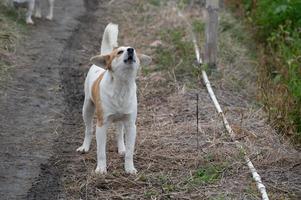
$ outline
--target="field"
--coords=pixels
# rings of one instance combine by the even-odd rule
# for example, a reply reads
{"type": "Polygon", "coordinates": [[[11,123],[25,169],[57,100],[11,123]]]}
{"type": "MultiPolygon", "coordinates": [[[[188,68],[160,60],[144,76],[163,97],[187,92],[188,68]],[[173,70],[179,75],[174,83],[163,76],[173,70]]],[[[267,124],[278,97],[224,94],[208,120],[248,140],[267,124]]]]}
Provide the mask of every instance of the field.
{"type": "MultiPolygon", "coordinates": [[[[21,35],[12,41],[15,51],[0,51],[0,58],[8,54],[6,65],[10,70],[3,71],[1,67],[0,127],[1,131],[0,148],[1,169],[0,174],[0,193],[3,199],[211,199],[261,199],[256,187],[241,154],[226,132],[202,82],[199,69],[194,66],[195,61],[193,47],[188,28],[178,14],[179,9],[192,24],[201,46],[204,42],[204,20],[203,9],[196,1],[142,0],[109,1],[91,0],[65,0],[56,2],[54,21],[38,20],[34,26],[25,26],[20,18],[14,15],[11,19],[16,23],[12,28],[21,27],[23,31],[13,30],[14,34],[21,35]],[[89,58],[98,53],[103,30],[109,21],[119,24],[119,45],[133,45],[137,51],[150,55],[153,59],[151,66],[143,66],[137,79],[138,91],[138,109],[136,150],[134,160],[139,173],[135,176],[125,174],[123,167],[123,158],[118,156],[114,136],[114,126],[109,130],[107,151],[108,165],[108,174],[104,176],[96,175],[94,171],[96,164],[96,146],[94,138],[90,153],[80,154],[74,150],[81,145],[84,134],[81,112],[84,97],[83,82],[90,65],[89,58]],[[197,135],[196,112],[196,94],[200,97],[199,106],[199,132],[197,135]]],[[[300,150],[279,135],[268,123],[268,116],[257,99],[257,60],[254,55],[254,48],[242,26],[229,11],[221,10],[220,15],[219,42],[219,57],[217,70],[207,69],[217,96],[236,134],[236,139],[242,143],[262,178],[271,199],[300,199],[301,195],[301,157],[300,150]]],[[[7,14],[2,18],[7,21],[7,14]]]]}

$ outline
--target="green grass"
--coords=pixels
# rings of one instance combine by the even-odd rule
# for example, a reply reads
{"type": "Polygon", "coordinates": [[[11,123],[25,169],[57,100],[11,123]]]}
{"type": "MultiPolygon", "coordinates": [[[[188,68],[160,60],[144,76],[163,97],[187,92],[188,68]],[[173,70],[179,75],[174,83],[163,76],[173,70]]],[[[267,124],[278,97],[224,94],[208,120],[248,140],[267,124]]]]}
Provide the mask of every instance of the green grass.
{"type": "Polygon", "coordinates": [[[185,31],[185,27],[181,28],[172,28],[164,30],[159,33],[160,38],[164,45],[162,46],[156,47],[155,51],[155,55],[154,59],[157,65],[151,69],[145,69],[143,73],[148,73],[156,71],[161,71],[169,73],[169,80],[174,81],[181,81],[189,86],[193,86],[197,82],[197,78],[200,74],[200,70],[194,67],[194,63],[195,59],[193,44],[185,31]]]}
{"type": "Polygon", "coordinates": [[[220,180],[221,178],[222,172],[225,170],[226,166],[225,164],[219,164],[209,163],[199,168],[196,172],[194,176],[192,181],[193,183],[198,185],[201,184],[213,184],[220,180]]]}
{"type": "Polygon", "coordinates": [[[209,166],[203,167],[199,169],[198,170],[194,178],[194,181],[199,183],[203,183],[207,184],[208,183],[210,184],[215,182],[220,179],[220,173],[221,173],[220,169],[213,165],[211,165],[209,166]]]}
{"type": "MultiPolygon", "coordinates": [[[[238,5],[241,1],[243,6],[239,6],[245,18],[250,24],[260,49],[265,49],[258,55],[260,64],[259,68],[259,81],[261,101],[263,102],[275,127],[280,133],[292,136],[297,143],[301,144],[301,67],[301,61],[300,57],[301,53],[301,34],[300,30],[301,24],[301,0],[265,0],[257,1],[247,0],[242,1],[230,0],[229,7],[231,3],[238,5]]],[[[228,22],[220,22],[222,24],[228,22]]]]}
{"type": "Polygon", "coordinates": [[[192,23],[193,29],[193,31],[196,33],[204,33],[205,28],[205,24],[199,19],[195,19],[195,21],[194,19],[192,23]]]}
{"type": "Polygon", "coordinates": [[[0,83],[6,80],[8,77],[7,75],[12,66],[11,67],[11,63],[8,63],[10,62],[0,60],[0,83]]]}
{"type": "Polygon", "coordinates": [[[156,6],[161,6],[162,1],[160,0],[148,0],[149,4],[156,6]]]}
{"type": "Polygon", "coordinates": [[[20,34],[19,33],[19,29],[24,29],[25,27],[25,23],[22,23],[25,21],[19,21],[17,12],[13,9],[7,7],[0,3],[0,47],[2,50],[9,51],[9,52],[14,51],[15,41],[19,38],[20,34]]]}
{"type": "Polygon", "coordinates": [[[0,80],[1,82],[6,80],[8,76],[9,72],[9,70],[13,68],[13,64],[11,60],[16,50],[16,48],[18,41],[22,38],[22,34],[24,34],[26,30],[25,20],[19,20],[19,15],[16,10],[15,10],[4,5],[3,2],[0,2],[0,59],[1,57],[0,66],[0,80]]]}
{"type": "Polygon", "coordinates": [[[181,9],[183,9],[189,5],[190,1],[191,0],[178,0],[177,3],[178,7],[181,9]]]}
{"type": "Polygon", "coordinates": [[[151,199],[158,196],[159,195],[159,191],[158,193],[157,191],[153,189],[152,191],[152,189],[150,190],[145,191],[144,195],[147,199],[151,199]]]}
{"type": "Polygon", "coordinates": [[[270,114],[273,119],[282,118],[280,119],[286,123],[278,123],[281,125],[277,127],[282,131],[295,132],[294,136],[297,142],[301,142],[301,69],[300,71],[301,61],[300,57],[301,53],[301,34],[300,30],[301,24],[301,2],[296,0],[287,1],[281,0],[274,1],[266,0],[262,0],[258,5],[251,16],[258,27],[258,38],[266,43],[266,52],[267,56],[266,61],[267,66],[261,66],[266,68],[267,74],[271,80],[270,85],[276,89],[271,91],[274,92],[281,85],[286,87],[289,94],[289,101],[280,98],[284,96],[282,93],[272,98],[278,98],[278,104],[275,105],[268,105],[272,103],[274,104],[275,100],[269,100],[265,103],[269,106],[278,108],[275,113],[272,109],[270,114]],[[281,109],[284,107],[288,107],[288,109],[281,109]],[[289,102],[289,105],[284,105],[289,102]]]}

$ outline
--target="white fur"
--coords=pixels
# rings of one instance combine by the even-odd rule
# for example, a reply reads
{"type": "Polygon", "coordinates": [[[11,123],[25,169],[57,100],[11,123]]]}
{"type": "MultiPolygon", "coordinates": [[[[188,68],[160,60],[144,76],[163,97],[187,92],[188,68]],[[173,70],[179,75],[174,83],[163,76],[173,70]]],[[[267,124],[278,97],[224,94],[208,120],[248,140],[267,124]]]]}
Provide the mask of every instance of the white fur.
{"type": "MultiPolygon", "coordinates": [[[[103,124],[101,127],[97,126],[96,129],[97,151],[97,166],[95,172],[97,173],[104,174],[107,172],[106,157],[106,136],[108,127],[112,122],[116,122],[117,126],[117,137],[118,153],[125,156],[125,161],[124,165],[126,173],[134,174],[138,171],[134,168],[133,158],[136,135],[136,129],[137,105],[136,84],[135,80],[140,63],[140,62],[147,63],[151,60],[149,57],[142,54],[138,56],[135,51],[133,57],[136,62],[125,62],[129,55],[128,51],[132,47],[119,47],[117,50],[121,52],[119,56],[113,59],[112,64],[112,70],[105,70],[98,66],[92,65],[87,75],[85,82],[85,97],[83,109],[83,117],[86,128],[84,142],[76,151],[85,152],[89,150],[92,138],[93,124],[93,119],[95,108],[92,97],[92,88],[93,84],[100,74],[104,73],[103,79],[100,83],[100,94],[101,104],[103,111],[103,124]],[[124,133],[126,141],[124,142],[124,133]]],[[[107,26],[104,32],[101,49],[101,54],[98,58],[103,58],[103,55],[111,53],[113,49],[117,44],[118,26],[110,23],[107,26]]],[[[92,58],[92,62],[96,60],[97,56],[92,58]]],[[[103,60],[99,59],[99,66],[103,60]]]]}
{"type": "Polygon", "coordinates": [[[109,23],[106,27],[104,31],[103,37],[102,40],[101,51],[101,55],[105,55],[110,53],[112,52],[114,47],[118,47],[117,38],[118,40],[118,26],[117,24],[109,23]]]}
{"type": "MultiPolygon", "coordinates": [[[[14,3],[13,4],[19,5],[17,4],[22,4],[26,3],[28,4],[27,8],[28,8],[26,16],[26,23],[29,24],[34,24],[33,19],[32,21],[32,16],[35,9],[35,17],[37,18],[41,18],[42,16],[41,10],[40,3],[41,0],[10,0],[14,3]]],[[[49,6],[49,12],[47,16],[45,17],[49,20],[52,20],[53,18],[53,14],[54,0],[48,0],[49,6]]]]}

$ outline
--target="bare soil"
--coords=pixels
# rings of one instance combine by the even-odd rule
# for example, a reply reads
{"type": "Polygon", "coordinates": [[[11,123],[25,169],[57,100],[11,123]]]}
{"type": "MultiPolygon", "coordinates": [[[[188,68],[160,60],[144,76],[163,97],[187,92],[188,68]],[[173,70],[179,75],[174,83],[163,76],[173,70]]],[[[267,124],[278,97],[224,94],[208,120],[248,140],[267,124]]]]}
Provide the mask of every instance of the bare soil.
{"type": "MultiPolygon", "coordinates": [[[[86,7],[83,1],[79,0],[71,0],[69,1],[57,1],[55,8],[55,19],[51,22],[44,20],[35,20],[36,25],[31,27],[28,35],[17,50],[17,63],[11,75],[10,81],[1,86],[1,98],[0,102],[1,124],[1,137],[0,146],[1,150],[0,191],[1,199],[23,199],[27,197],[30,199],[42,199],[40,198],[35,198],[35,186],[32,187],[33,182],[38,181],[37,177],[47,176],[45,180],[48,185],[43,185],[39,181],[39,186],[45,189],[45,193],[36,192],[40,195],[45,195],[46,199],[55,199],[50,196],[56,194],[52,192],[59,190],[60,178],[55,166],[51,165],[51,161],[55,151],[55,139],[59,137],[60,131],[63,123],[65,119],[67,106],[66,102],[67,94],[64,96],[64,88],[70,85],[69,89],[74,86],[81,87],[81,81],[78,85],[72,82],[74,78],[69,69],[65,72],[66,63],[73,64],[68,60],[70,57],[67,51],[71,44],[79,46],[81,45],[74,37],[81,25],[81,20],[85,20],[85,13],[89,13],[90,9],[86,7]],[[70,72],[67,76],[63,74],[70,72]]],[[[73,89],[67,93],[71,95],[74,90],[73,89]]],[[[76,101],[81,101],[80,97],[76,97],[76,101]]]]}
{"type": "MultiPolygon", "coordinates": [[[[83,81],[89,66],[89,58],[98,52],[104,27],[109,21],[120,24],[120,45],[129,44],[150,55],[154,54],[154,49],[149,47],[150,43],[158,38],[158,32],[168,26],[176,26],[180,20],[174,15],[173,4],[168,4],[161,8],[149,5],[147,1],[137,1],[64,0],[56,2],[54,22],[38,21],[17,51],[18,62],[11,79],[1,88],[0,107],[1,133],[0,148],[1,152],[0,193],[2,199],[260,199],[252,178],[241,156],[232,140],[227,135],[202,82],[198,79],[198,89],[187,89],[183,83],[169,80],[165,72],[141,73],[138,79],[139,110],[135,162],[139,172],[137,176],[125,175],[123,168],[123,159],[118,156],[113,132],[114,128],[109,132],[107,153],[108,157],[108,176],[98,176],[93,173],[96,163],[95,139],[88,154],[79,154],[74,151],[82,142],[84,131],[81,115],[81,108],[83,100],[83,81]],[[203,169],[211,169],[216,168],[218,178],[207,182],[199,178],[203,169]],[[200,134],[196,133],[196,94],[200,95],[200,134]]],[[[266,117],[261,107],[254,105],[254,91],[246,89],[257,86],[250,78],[245,80],[246,87],[238,90],[234,89],[227,78],[233,72],[222,62],[223,79],[217,74],[211,76],[215,91],[237,135],[237,139],[243,143],[263,180],[272,199],[301,199],[301,172],[300,167],[301,159],[300,152],[280,138],[266,123],[266,117]]],[[[195,4],[183,12],[188,16],[202,17],[200,10],[195,4]]],[[[235,68],[238,75],[243,69],[235,68]]]]}

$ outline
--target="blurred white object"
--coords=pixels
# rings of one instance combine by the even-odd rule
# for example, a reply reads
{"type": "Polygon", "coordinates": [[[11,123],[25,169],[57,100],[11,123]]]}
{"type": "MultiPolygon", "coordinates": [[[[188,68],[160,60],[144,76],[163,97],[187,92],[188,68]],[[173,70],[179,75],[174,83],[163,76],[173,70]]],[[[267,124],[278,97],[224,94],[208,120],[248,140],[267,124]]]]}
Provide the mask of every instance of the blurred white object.
{"type": "Polygon", "coordinates": [[[162,41],[160,40],[156,40],[154,41],[149,45],[152,47],[157,47],[162,46],[162,41]]]}
{"type": "MultiPolygon", "coordinates": [[[[32,17],[33,12],[35,11],[35,15],[33,15],[37,18],[41,18],[42,17],[41,10],[40,1],[42,0],[11,0],[13,5],[15,8],[24,7],[28,9],[26,16],[26,23],[29,24],[34,24],[32,17]]],[[[52,20],[53,18],[53,14],[54,0],[48,0],[49,6],[49,12],[47,16],[45,17],[49,20],[52,20]]]]}

